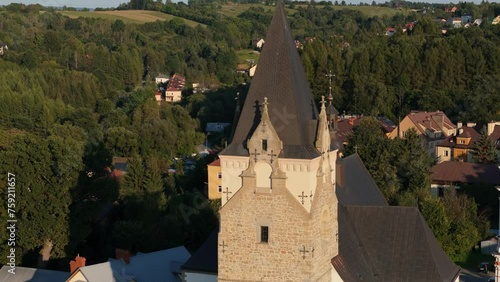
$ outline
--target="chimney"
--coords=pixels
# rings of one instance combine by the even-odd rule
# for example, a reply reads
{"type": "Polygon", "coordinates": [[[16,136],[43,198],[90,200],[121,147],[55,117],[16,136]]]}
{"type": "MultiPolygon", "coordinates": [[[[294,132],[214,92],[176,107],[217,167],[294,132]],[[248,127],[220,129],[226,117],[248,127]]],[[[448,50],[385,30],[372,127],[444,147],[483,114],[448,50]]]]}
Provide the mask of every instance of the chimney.
{"type": "Polygon", "coordinates": [[[457,128],[461,128],[463,126],[462,122],[457,122],[457,128]]]}
{"type": "Polygon", "coordinates": [[[115,255],[116,259],[121,259],[127,264],[129,264],[130,260],[131,254],[129,250],[125,250],[117,248],[115,251],[115,255]]]}
{"type": "Polygon", "coordinates": [[[494,130],[495,126],[499,125],[500,127],[500,122],[492,122],[494,121],[487,123],[487,134],[488,136],[492,134],[494,130]]]}
{"type": "Polygon", "coordinates": [[[354,118],[350,117],[352,118],[349,118],[349,121],[348,121],[351,126],[355,125],[354,124],[354,118]]]}
{"type": "Polygon", "coordinates": [[[468,122],[467,125],[467,127],[475,127],[476,125],[476,123],[468,122]]]}
{"type": "Polygon", "coordinates": [[[78,254],[75,258],[75,260],[70,261],[70,272],[71,274],[75,272],[75,271],[81,267],[84,267],[86,264],[86,260],[84,257],[80,257],[78,254]]]}

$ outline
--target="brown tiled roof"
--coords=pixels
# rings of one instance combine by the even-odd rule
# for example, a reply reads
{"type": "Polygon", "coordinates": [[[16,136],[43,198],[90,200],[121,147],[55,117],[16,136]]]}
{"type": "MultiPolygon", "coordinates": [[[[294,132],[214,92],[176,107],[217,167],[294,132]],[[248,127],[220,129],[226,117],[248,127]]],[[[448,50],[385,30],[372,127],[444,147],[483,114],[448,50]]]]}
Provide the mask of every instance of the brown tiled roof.
{"type": "Polygon", "coordinates": [[[283,3],[278,3],[266,37],[264,46],[259,59],[259,66],[252,80],[249,91],[238,122],[232,142],[221,154],[247,156],[246,142],[250,137],[260,121],[260,106],[267,96],[269,115],[274,127],[283,143],[283,149],[279,157],[286,158],[304,158],[309,159],[317,157],[319,153],[314,145],[316,130],[318,122],[318,112],[311,93],[305,74],[285,13],[283,3]]]}
{"type": "Polygon", "coordinates": [[[459,129],[463,129],[463,132],[459,134],[456,136],[449,136],[439,143],[437,146],[441,147],[458,148],[467,148],[469,149],[473,147],[474,142],[475,142],[479,139],[480,135],[474,128],[470,127],[462,127],[459,129]],[[471,138],[471,140],[468,145],[466,144],[459,144],[459,142],[457,142],[457,137],[467,138],[471,138]]]}
{"type": "Polygon", "coordinates": [[[338,214],[339,226],[339,254],[332,259],[332,264],[344,281],[454,281],[460,273],[460,268],[453,263],[445,254],[418,209],[413,207],[377,206],[344,206],[340,205],[338,214]]]}
{"type": "MultiPolygon", "coordinates": [[[[407,115],[407,116],[415,125],[417,129],[421,133],[425,136],[428,137],[425,131],[425,127],[431,131],[442,131],[438,123],[442,115],[443,119],[443,126],[447,129],[452,129],[456,127],[443,112],[438,111],[436,112],[419,112],[415,111],[407,115]]],[[[442,132],[446,135],[448,133],[442,132]]]]}
{"type": "Polygon", "coordinates": [[[500,170],[498,166],[494,164],[487,164],[463,162],[446,161],[436,165],[432,169],[432,173],[431,178],[434,183],[468,183],[472,184],[476,183],[496,185],[500,185],[500,170]]]}
{"type": "Polygon", "coordinates": [[[209,164],[207,165],[212,166],[220,166],[220,159],[217,159],[215,160],[209,164]]]}

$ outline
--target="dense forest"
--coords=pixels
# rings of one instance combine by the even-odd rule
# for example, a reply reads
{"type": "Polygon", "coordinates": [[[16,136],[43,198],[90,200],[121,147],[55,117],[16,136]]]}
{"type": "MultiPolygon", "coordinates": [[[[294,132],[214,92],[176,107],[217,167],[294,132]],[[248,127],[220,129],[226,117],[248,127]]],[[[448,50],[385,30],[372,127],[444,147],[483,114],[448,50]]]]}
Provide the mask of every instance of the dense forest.
{"type": "MultiPolygon", "coordinates": [[[[134,0],[117,8],[155,10],[199,22],[199,26],[191,27],[179,18],[142,24],[94,18],[68,18],[55,10],[36,5],[11,4],[0,8],[0,41],[9,46],[0,59],[0,179],[4,182],[8,171],[17,175],[17,217],[21,222],[18,227],[17,250],[21,265],[66,269],[69,261],[77,252],[86,257],[89,263],[105,261],[117,247],[146,252],[183,244],[194,251],[217,224],[218,202],[208,202],[200,193],[206,180],[206,165],[214,156],[198,159],[194,170],[182,172],[183,164],[174,162],[175,157],[188,156],[196,152],[195,146],[204,142],[204,124],[210,121],[233,122],[237,91],[244,97],[248,88],[248,78],[235,72],[238,59],[236,51],[251,48],[251,40],[264,37],[272,15],[272,5],[253,7],[232,18],[218,13],[220,2],[194,2],[190,5],[134,0]],[[153,98],[157,87],[152,79],[160,73],[184,75],[188,81],[183,100],[180,104],[157,103],[153,98]],[[132,157],[126,178],[116,181],[107,172],[113,157],[132,157]],[[206,84],[213,91],[195,94],[189,85],[194,82],[206,84]],[[165,173],[171,167],[177,167],[177,175],[165,173]]],[[[289,20],[294,34],[304,45],[299,50],[313,93],[318,100],[328,89],[327,73],[331,69],[335,75],[333,91],[335,107],[342,112],[387,117],[394,120],[412,110],[443,110],[454,121],[471,121],[480,123],[500,119],[500,25],[492,25],[486,20],[479,26],[449,30],[443,35],[440,26],[430,15],[415,12],[399,13],[392,17],[369,17],[357,10],[335,9],[333,5],[297,5],[288,2],[289,20]],[[416,22],[415,27],[403,33],[401,28],[408,22],[416,22]],[[386,27],[397,27],[395,36],[385,36],[386,27]],[[305,43],[305,36],[315,39],[305,43]]],[[[475,215],[474,203],[464,198],[450,196],[446,202],[430,200],[422,190],[428,183],[428,170],[432,163],[419,148],[411,148],[409,140],[389,141],[361,155],[391,204],[418,205],[429,218],[457,206],[472,207],[460,219],[474,236],[461,247],[449,235],[459,220],[448,214],[446,227],[442,222],[429,222],[436,235],[452,258],[459,260],[483,234],[488,225],[475,215]],[[392,151],[403,150],[406,160],[421,160],[409,171],[397,171],[400,164],[392,151]],[[382,170],[375,164],[383,162],[390,164],[382,170]]],[[[456,15],[467,14],[485,18],[498,15],[500,5],[487,3],[477,5],[459,4],[456,15]]],[[[0,217],[7,218],[5,206],[1,206],[0,217]]],[[[224,136],[213,142],[222,146],[224,136]]],[[[6,253],[7,244],[1,244],[0,250],[6,253]]],[[[6,240],[6,233],[0,233],[0,240],[6,240]]],[[[363,130],[371,134],[368,125],[363,130]]]]}

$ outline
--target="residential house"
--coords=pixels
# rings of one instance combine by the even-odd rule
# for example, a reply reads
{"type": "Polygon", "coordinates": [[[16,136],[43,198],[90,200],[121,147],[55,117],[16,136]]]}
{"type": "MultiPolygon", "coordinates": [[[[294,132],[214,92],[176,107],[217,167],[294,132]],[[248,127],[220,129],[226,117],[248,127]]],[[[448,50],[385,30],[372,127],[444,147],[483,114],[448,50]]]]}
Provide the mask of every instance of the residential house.
{"type": "Polygon", "coordinates": [[[65,282],[99,282],[103,281],[138,282],[147,282],[151,281],[162,282],[181,282],[181,266],[190,258],[190,254],[184,246],[174,248],[168,249],[150,253],[138,253],[132,256],[128,251],[116,250],[117,259],[111,259],[107,262],[86,266],[77,265],[78,256],[73,265],[78,267],[65,282]]]}
{"type": "Polygon", "coordinates": [[[493,164],[448,161],[444,161],[434,166],[431,170],[431,191],[434,196],[442,196],[444,189],[451,188],[457,189],[464,185],[473,184],[481,184],[494,186],[500,188],[500,169],[497,165],[493,164]]]}
{"type": "Polygon", "coordinates": [[[219,133],[224,131],[224,129],[232,125],[230,123],[212,122],[208,122],[205,130],[208,133],[219,133]]]}
{"type": "MultiPolygon", "coordinates": [[[[354,127],[359,126],[364,116],[360,115],[347,115],[343,114],[337,118],[337,135],[339,140],[345,145],[347,142],[349,135],[354,134],[354,127]]],[[[390,120],[384,117],[376,117],[379,121],[381,131],[387,136],[396,128],[396,125],[390,120]]]]}
{"type": "Polygon", "coordinates": [[[411,23],[406,23],[403,28],[403,31],[406,32],[407,30],[411,30],[409,31],[413,30],[416,24],[416,22],[409,22],[411,23]]]}
{"type": "Polygon", "coordinates": [[[248,74],[251,78],[252,77],[255,75],[256,67],[257,69],[257,64],[253,65],[248,69],[248,74]]]}
{"type": "Polygon", "coordinates": [[[5,282],[24,282],[28,281],[33,282],[45,282],[49,281],[54,282],[63,282],[67,280],[70,275],[68,272],[61,271],[57,271],[24,267],[16,266],[14,270],[8,265],[4,265],[0,270],[0,281],[5,282]],[[15,274],[12,273],[13,270],[15,274]]]}
{"type": "Polygon", "coordinates": [[[128,169],[128,165],[130,158],[126,157],[113,157],[112,160],[112,165],[111,176],[117,178],[123,176],[127,173],[128,169]]]}
{"type": "Polygon", "coordinates": [[[472,16],[468,15],[463,15],[461,16],[462,24],[471,23],[473,22],[473,20],[472,16]]]}
{"type": "Polygon", "coordinates": [[[396,29],[394,28],[386,28],[386,32],[385,35],[387,36],[391,36],[395,34],[396,33],[396,29]]]}
{"type": "Polygon", "coordinates": [[[458,28],[462,27],[462,18],[460,17],[449,17],[447,21],[447,25],[454,28],[458,28]]]}
{"type": "Polygon", "coordinates": [[[4,53],[7,49],[8,51],[8,47],[7,44],[6,44],[2,42],[0,42],[0,55],[4,55],[4,53]]]}
{"type": "Polygon", "coordinates": [[[220,199],[223,191],[222,186],[222,174],[220,164],[220,159],[218,159],[207,165],[208,177],[207,193],[210,200],[219,199],[220,199]]]}
{"type": "Polygon", "coordinates": [[[159,74],[156,78],[155,76],[155,83],[158,84],[167,83],[169,81],[169,77],[168,76],[163,74],[159,74]]]}
{"type": "Polygon", "coordinates": [[[445,7],[444,10],[446,13],[455,13],[457,9],[457,7],[455,6],[451,7],[445,7]]]}
{"type": "Polygon", "coordinates": [[[427,147],[431,156],[436,157],[436,146],[443,140],[452,135],[456,132],[456,127],[443,112],[439,111],[433,112],[427,112],[413,111],[405,117],[400,123],[388,136],[390,138],[394,138],[398,137],[405,138],[407,131],[413,127],[422,138],[423,145],[427,147]]]}
{"type": "Polygon", "coordinates": [[[155,99],[159,105],[160,103],[161,105],[161,103],[163,100],[163,95],[162,91],[156,91],[155,94],[155,99]]]}
{"type": "Polygon", "coordinates": [[[473,157],[471,153],[474,143],[479,139],[480,135],[474,128],[475,124],[467,124],[467,126],[462,126],[461,121],[457,125],[456,133],[452,135],[447,137],[438,144],[436,146],[436,150],[437,158],[438,162],[449,161],[458,161],[473,162],[473,157]]]}
{"type": "Polygon", "coordinates": [[[185,85],[185,78],[182,76],[178,74],[174,74],[168,83],[167,88],[165,92],[165,101],[170,102],[180,102],[182,99],[182,91],[185,85]]]}
{"type": "Polygon", "coordinates": [[[267,42],[263,39],[265,38],[258,38],[254,40],[252,40],[252,47],[255,49],[262,49],[263,46],[264,48],[264,43],[265,43],[267,42]]]}
{"type": "Polygon", "coordinates": [[[500,24],[500,15],[496,17],[491,20],[491,24],[493,25],[500,24]]]}
{"type": "Polygon", "coordinates": [[[478,18],[479,19],[475,19],[473,23],[474,25],[479,26],[480,26],[483,20],[478,18]]]}
{"type": "Polygon", "coordinates": [[[217,255],[207,259],[208,263],[218,260],[217,281],[459,281],[460,268],[450,260],[440,246],[417,207],[390,207],[357,154],[338,159],[338,147],[333,143],[335,126],[331,126],[324,96],[319,110],[316,106],[288,24],[283,2],[278,0],[259,62],[259,70],[253,78],[230,144],[219,154],[222,176],[223,194],[219,211],[220,225],[217,240],[212,240],[212,248],[217,248],[217,255]]]}

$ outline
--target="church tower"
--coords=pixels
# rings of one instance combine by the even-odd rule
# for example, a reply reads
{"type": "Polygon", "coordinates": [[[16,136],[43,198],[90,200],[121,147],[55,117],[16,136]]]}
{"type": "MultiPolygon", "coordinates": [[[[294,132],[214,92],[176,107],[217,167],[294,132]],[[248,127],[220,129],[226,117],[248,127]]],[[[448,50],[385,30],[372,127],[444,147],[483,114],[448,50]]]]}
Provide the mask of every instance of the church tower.
{"type": "Polygon", "coordinates": [[[220,155],[222,176],[222,206],[220,212],[220,229],[218,239],[218,281],[331,281],[335,273],[330,260],[338,254],[338,224],[337,219],[338,203],[335,191],[335,167],[337,151],[332,144],[330,135],[332,131],[330,112],[323,96],[319,113],[314,102],[286,17],[283,4],[278,2],[259,61],[256,73],[253,79],[231,143],[220,155]]]}

